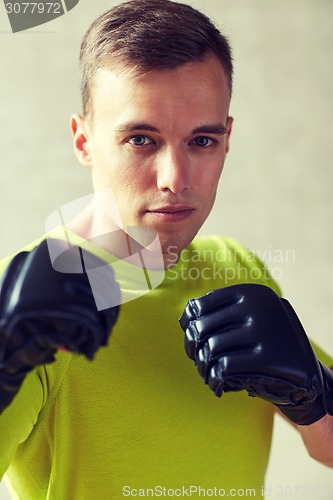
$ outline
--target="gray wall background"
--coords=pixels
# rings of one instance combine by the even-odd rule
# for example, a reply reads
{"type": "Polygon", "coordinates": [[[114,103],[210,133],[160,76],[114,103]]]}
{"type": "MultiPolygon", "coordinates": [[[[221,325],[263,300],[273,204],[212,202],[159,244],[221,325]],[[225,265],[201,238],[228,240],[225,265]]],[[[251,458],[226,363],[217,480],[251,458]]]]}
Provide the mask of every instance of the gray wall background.
{"type": "MultiPolygon", "coordinates": [[[[298,312],[309,335],[323,347],[333,353],[332,329],[333,311],[333,231],[332,224],[333,202],[333,118],[332,114],[333,94],[333,2],[329,0],[193,0],[191,4],[207,13],[229,36],[234,49],[235,67],[235,88],[231,111],[235,119],[231,149],[222,177],[216,207],[202,230],[202,234],[219,233],[234,237],[259,254],[269,265],[283,290],[298,312]]],[[[52,22],[22,33],[12,34],[3,7],[0,6],[0,147],[1,155],[0,180],[0,257],[6,256],[43,233],[45,219],[56,208],[91,191],[89,171],[80,167],[73,154],[69,129],[69,115],[80,110],[79,86],[77,62],[79,45],[84,32],[92,21],[116,2],[100,0],[82,0],[72,11],[52,22]]],[[[270,498],[279,498],[277,487],[313,486],[318,500],[333,494],[333,471],[316,463],[308,457],[297,433],[288,424],[277,419],[267,483],[272,488],[270,498]]],[[[311,496],[307,489],[297,492],[293,489],[294,496],[311,496]]],[[[1,500],[9,498],[2,484],[0,491],[1,500]]]]}

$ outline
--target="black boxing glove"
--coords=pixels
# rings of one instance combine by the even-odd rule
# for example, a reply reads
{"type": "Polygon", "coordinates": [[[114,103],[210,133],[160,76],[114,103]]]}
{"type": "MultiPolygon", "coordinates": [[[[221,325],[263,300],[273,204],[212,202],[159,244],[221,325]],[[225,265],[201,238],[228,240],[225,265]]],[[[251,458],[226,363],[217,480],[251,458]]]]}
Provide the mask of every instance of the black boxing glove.
{"type": "Polygon", "coordinates": [[[65,242],[60,240],[45,240],[30,252],[23,252],[16,255],[7,268],[0,282],[0,413],[9,405],[17,393],[25,377],[35,366],[53,362],[56,351],[60,348],[85,355],[88,359],[92,359],[99,347],[107,344],[109,336],[119,314],[120,294],[119,287],[114,278],[113,270],[97,257],[75,246],[67,247],[65,242]],[[93,292],[89,279],[89,273],[102,266],[104,279],[100,280],[93,292]],[[113,306],[98,310],[96,303],[97,295],[108,295],[113,306]],[[59,257],[55,262],[51,263],[48,243],[59,257]],[[57,265],[63,272],[56,271],[57,265]]]}
{"type": "Polygon", "coordinates": [[[317,421],[327,414],[333,415],[333,373],[317,359],[297,315],[288,301],[280,298],[275,292],[266,286],[254,284],[241,284],[210,292],[201,298],[189,300],[180,319],[180,324],[185,333],[185,347],[187,355],[194,361],[204,381],[217,396],[221,396],[223,392],[246,390],[250,396],[257,396],[274,404],[293,422],[299,425],[308,425],[317,421]]]}

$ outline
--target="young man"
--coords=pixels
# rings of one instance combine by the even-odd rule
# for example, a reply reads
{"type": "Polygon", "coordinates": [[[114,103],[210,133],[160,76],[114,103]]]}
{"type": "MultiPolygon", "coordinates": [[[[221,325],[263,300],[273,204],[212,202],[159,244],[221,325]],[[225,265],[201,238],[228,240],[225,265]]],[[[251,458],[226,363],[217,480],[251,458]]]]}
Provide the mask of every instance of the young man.
{"type": "MultiPolygon", "coordinates": [[[[45,344],[34,351],[48,354],[31,362],[19,391],[0,415],[0,473],[6,474],[19,499],[100,499],[168,492],[180,497],[213,489],[233,493],[240,489],[252,489],[260,497],[269,455],[274,412],[277,406],[299,429],[310,453],[321,462],[332,466],[333,421],[329,414],[332,383],[328,369],[317,361],[290,307],[277,296],[279,290],[264,266],[235,241],[218,237],[195,238],[214,204],[216,190],[228,150],[232,124],[229,109],[232,87],[232,62],[228,42],[205,16],[186,5],[165,0],[135,0],[116,7],[95,21],[86,35],[81,48],[83,115],[73,115],[71,122],[75,151],[80,163],[91,168],[95,193],[111,188],[123,227],[144,227],[158,232],[166,275],[161,285],[147,294],[121,305],[118,320],[106,314],[103,330],[113,329],[109,345],[98,352],[93,362],[72,353],[57,351],[55,363],[51,363],[55,346],[64,345],[67,349],[88,352],[75,346],[75,320],[64,328],[60,309],[75,318],[74,305],[78,306],[77,323],[92,322],[88,336],[95,326],[91,302],[80,303],[86,284],[77,282],[69,299],[56,290],[58,316],[56,322],[39,324],[42,308],[31,319],[43,331],[45,344]],[[195,361],[204,380],[221,399],[213,397],[184,355],[183,336],[177,320],[181,317],[187,353],[195,361]],[[232,354],[238,351],[241,367],[232,354]],[[67,328],[73,342],[66,343],[67,328]],[[199,300],[186,301],[213,292],[199,300]],[[54,330],[64,341],[55,340],[54,330]]],[[[15,338],[16,310],[24,321],[19,324],[24,336],[29,310],[20,305],[29,294],[22,285],[32,275],[36,297],[44,278],[36,271],[46,255],[38,241],[26,248],[31,253],[8,274],[11,258],[1,264],[6,277],[2,288],[3,338],[15,338]]],[[[121,257],[114,233],[104,231],[114,223],[112,212],[92,204],[65,229],[73,244],[81,246],[105,263],[113,255],[121,257]]],[[[322,363],[332,366],[332,359],[313,346],[322,363]]],[[[48,273],[50,289],[62,286],[48,273]]],[[[6,371],[7,389],[10,385],[10,370],[6,371]]],[[[126,280],[120,283],[122,293],[126,292],[126,280]]],[[[35,335],[29,315],[29,334],[35,335]]],[[[51,236],[62,239],[61,230],[51,236]]]]}

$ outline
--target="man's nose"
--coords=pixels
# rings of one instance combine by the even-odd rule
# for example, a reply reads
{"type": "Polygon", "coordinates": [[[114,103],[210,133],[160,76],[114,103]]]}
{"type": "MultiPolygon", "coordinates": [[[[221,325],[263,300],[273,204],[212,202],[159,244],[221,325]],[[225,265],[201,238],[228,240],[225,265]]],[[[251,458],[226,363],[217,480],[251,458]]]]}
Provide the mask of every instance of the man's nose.
{"type": "Polygon", "coordinates": [[[189,160],[185,152],[180,149],[172,149],[170,148],[161,153],[159,157],[156,161],[156,166],[157,186],[160,191],[169,191],[175,194],[180,193],[189,187],[189,160]]]}

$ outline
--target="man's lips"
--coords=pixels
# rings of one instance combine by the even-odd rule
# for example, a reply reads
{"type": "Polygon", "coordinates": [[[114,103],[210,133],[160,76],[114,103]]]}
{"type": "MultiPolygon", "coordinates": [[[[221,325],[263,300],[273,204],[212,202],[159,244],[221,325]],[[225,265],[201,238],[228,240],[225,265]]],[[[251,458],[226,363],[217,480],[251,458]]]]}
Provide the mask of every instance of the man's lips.
{"type": "Polygon", "coordinates": [[[195,208],[185,205],[169,205],[150,209],[146,211],[147,214],[158,219],[168,221],[179,221],[184,220],[190,216],[194,212],[195,208]]]}

